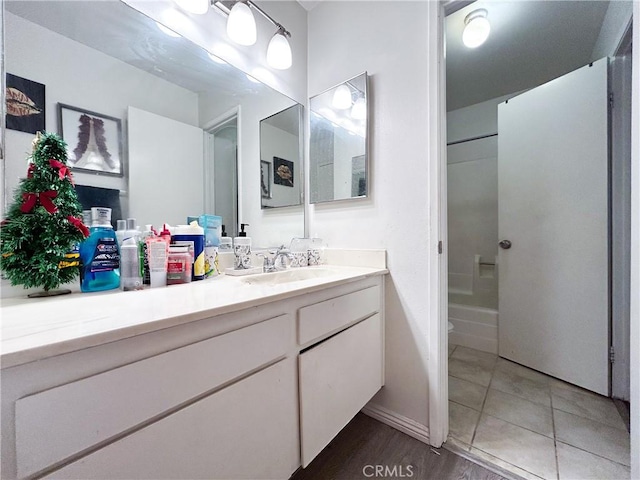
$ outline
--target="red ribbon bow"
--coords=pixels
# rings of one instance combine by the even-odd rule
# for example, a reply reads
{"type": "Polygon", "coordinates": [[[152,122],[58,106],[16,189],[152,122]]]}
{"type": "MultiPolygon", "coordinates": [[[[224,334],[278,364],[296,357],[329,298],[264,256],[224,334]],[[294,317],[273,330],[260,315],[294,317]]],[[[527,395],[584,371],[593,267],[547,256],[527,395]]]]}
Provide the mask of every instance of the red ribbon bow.
{"type": "Polygon", "coordinates": [[[89,236],[89,230],[84,224],[81,219],[71,216],[67,216],[67,220],[73,225],[80,230],[85,238],[89,236]]]}
{"type": "Polygon", "coordinates": [[[72,184],[75,185],[71,172],[67,166],[63,163],[54,159],[50,159],[49,162],[50,166],[58,169],[59,177],[61,180],[65,178],[65,176],[69,178],[72,184]]]}
{"type": "Polygon", "coordinates": [[[43,207],[51,214],[56,213],[58,209],[51,199],[57,198],[57,192],[53,190],[45,191],[38,194],[34,193],[23,193],[23,203],[20,210],[24,213],[30,212],[36,204],[38,200],[43,207]]]}

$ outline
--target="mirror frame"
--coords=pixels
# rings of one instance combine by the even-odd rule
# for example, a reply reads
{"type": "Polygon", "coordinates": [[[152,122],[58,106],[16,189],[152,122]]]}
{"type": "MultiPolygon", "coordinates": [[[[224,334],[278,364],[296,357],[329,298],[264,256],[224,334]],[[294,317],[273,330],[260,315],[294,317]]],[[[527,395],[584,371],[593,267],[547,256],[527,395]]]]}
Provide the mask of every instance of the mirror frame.
{"type": "Polygon", "coordinates": [[[366,199],[371,197],[371,175],[370,148],[369,144],[370,140],[370,89],[369,87],[370,77],[366,70],[344,81],[340,82],[309,98],[309,170],[309,204],[324,204],[334,202],[342,202],[366,199]],[[365,177],[367,188],[365,195],[326,200],[321,200],[313,201],[311,191],[312,187],[311,176],[313,159],[311,153],[311,116],[314,111],[311,107],[311,100],[335,89],[340,86],[364,75],[364,89],[366,109],[364,149],[365,177]]]}

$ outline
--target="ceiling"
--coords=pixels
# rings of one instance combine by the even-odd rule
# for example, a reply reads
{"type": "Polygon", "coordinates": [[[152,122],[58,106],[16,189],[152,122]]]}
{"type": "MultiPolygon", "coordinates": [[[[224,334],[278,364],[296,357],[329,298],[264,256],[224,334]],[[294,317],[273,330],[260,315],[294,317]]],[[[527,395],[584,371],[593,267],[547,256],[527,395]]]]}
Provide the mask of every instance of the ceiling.
{"type": "Polygon", "coordinates": [[[446,22],[447,110],[453,110],[494,98],[528,89],[588,64],[609,4],[609,1],[537,1],[523,0],[501,1],[481,1],[473,3],[448,16],[446,22]],[[477,8],[486,8],[491,26],[491,33],[486,43],[475,49],[470,49],[464,46],[461,39],[466,15],[477,8]]]}

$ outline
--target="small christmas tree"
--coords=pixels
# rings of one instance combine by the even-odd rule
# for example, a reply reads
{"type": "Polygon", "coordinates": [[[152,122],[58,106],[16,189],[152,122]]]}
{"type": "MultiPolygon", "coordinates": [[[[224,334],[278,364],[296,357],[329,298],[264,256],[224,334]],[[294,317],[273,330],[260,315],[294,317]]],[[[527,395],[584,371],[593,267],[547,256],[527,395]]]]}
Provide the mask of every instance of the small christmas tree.
{"type": "Polygon", "coordinates": [[[76,194],[71,173],[67,165],[66,144],[58,135],[44,132],[34,139],[26,177],[21,180],[7,215],[0,228],[0,268],[10,280],[12,285],[22,285],[26,288],[41,287],[47,292],[73,280],[79,273],[77,256],[72,253],[74,246],[88,236],[88,230],[82,221],[82,209],[76,194]]]}

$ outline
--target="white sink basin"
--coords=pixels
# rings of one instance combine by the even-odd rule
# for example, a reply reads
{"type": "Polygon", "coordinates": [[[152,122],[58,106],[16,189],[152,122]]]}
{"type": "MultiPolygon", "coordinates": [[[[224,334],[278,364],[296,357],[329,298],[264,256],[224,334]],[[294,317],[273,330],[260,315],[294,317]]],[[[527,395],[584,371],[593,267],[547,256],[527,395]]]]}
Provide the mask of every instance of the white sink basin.
{"type": "Polygon", "coordinates": [[[248,276],[241,279],[244,283],[255,285],[277,285],[317,278],[327,277],[336,273],[332,270],[327,268],[297,268],[278,272],[262,274],[252,276],[248,276]]]}

